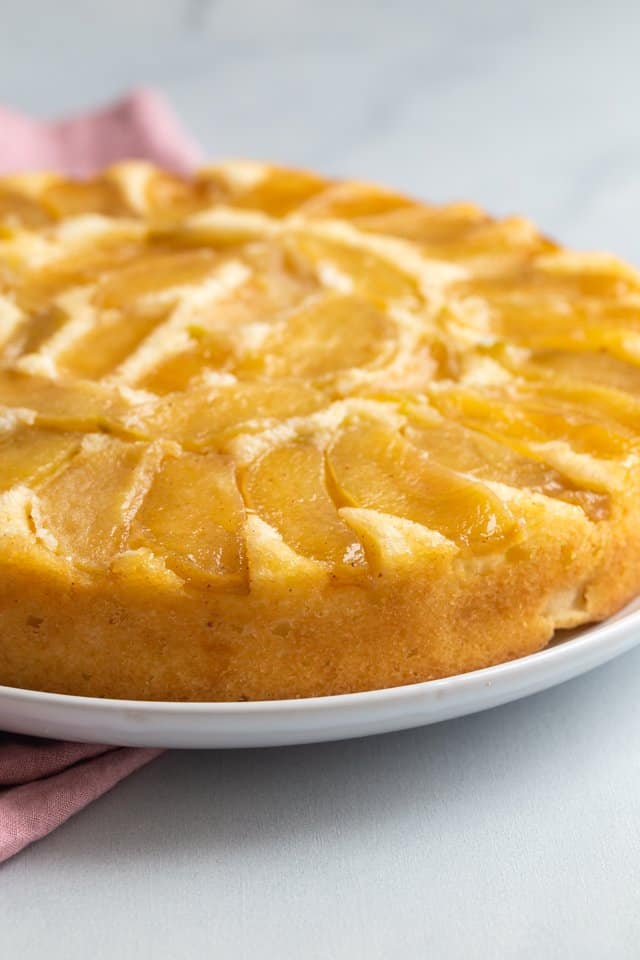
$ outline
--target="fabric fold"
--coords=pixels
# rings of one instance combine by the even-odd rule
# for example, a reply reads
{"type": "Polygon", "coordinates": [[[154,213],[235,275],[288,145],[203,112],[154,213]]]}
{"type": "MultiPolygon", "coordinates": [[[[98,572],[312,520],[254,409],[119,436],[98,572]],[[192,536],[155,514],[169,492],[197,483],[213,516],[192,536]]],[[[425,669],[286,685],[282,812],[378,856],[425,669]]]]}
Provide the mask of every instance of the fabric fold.
{"type": "Polygon", "coordinates": [[[176,172],[186,173],[202,160],[201,151],[194,140],[183,130],[169,105],[162,96],[153,90],[142,88],[108,106],[59,120],[41,120],[32,118],[0,105],[0,173],[5,174],[30,170],[53,170],[72,175],[86,176],[105,166],[123,159],[147,159],[176,172]]]}
{"type": "MultiPolygon", "coordinates": [[[[20,785],[5,790],[0,796],[0,862],[4,861],[34,841],[40,839],[118,783],[122,779],[149,762],[163,751],[156,749],[142,749],[89,747],[85,750],[87,757],[55,774],[47,776],[37,775],[31,782],[19,781],[20,785]]],[[[65,755],[65,759],[73,753],[71,747],[84,745],[54,744],[50,749],[65,755]]],[[[16,743],[7,747],[0,747],[0,776],[3,776],[3,753],[16,743]]],[[[25,777],[23,772],[17,776],[25,777]]],[[[26,770],[30,763],[27,759],[26,770]]]]}

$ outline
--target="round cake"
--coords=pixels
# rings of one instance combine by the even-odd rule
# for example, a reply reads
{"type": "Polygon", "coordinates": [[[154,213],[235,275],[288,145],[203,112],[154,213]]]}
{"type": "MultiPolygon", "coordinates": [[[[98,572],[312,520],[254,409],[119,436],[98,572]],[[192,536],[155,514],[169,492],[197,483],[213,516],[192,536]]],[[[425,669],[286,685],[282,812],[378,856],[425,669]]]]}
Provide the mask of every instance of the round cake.
{"type": "Polygon", "coordinates": [[[0,180],[0,684],[89,696],[163,700],[245,700],[321,696],[413,683],[480,668],[541,650],[559,630],[607,617],[640,590],[640,275],[609,255],[567,252],[516,216],[498,222],[470,203],[433,207],[366,183],[329,181],[315,174],[235,161],[183,179],[146,164],[124,163],[87,182],[34,173],[0,180]]]}

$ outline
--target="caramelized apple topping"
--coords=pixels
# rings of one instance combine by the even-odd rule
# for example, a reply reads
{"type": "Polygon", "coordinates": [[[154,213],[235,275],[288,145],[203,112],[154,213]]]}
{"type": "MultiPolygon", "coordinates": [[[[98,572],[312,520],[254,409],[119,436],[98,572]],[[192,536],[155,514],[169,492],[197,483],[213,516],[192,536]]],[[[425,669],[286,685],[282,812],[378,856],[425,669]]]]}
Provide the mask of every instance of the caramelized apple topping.
{"type": "Polygon", "coordinates": [[[193,177],[179,177],[143,164],[124,164],[88,181],[69,181],[47,173],[7,178],[0,183],[0,496],[25,487],[33,501],[41,544],[89,574],[131,551],[162,565],[187,585],[248,590],[245,534],[252,523],[280,545],[290,564],[297,554],[331,582],[369,577],[368,549],[344,518],[365,509],[377,537],[389,522],[417,524],[452,551],[470,556],[502,551],[527,537],[523,497],[550,515],[568,503],[594,523],[606,522],[612,512],[620,475],[637,472],[640,432],[640,277],[611,257],[568,253],[539,234],[528,221],[515,217],[497,222],[469,203],[433,208],[371,185],[328,181],[314,174],[240,162],[205,169],[193,177]]]}

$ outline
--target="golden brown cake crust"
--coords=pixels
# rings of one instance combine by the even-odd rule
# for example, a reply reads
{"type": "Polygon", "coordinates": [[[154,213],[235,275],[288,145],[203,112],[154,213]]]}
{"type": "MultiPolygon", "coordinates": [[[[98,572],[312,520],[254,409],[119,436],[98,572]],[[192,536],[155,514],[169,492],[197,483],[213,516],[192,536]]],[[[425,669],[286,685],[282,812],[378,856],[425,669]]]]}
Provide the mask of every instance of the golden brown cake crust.
{"type": "Polygon", "coordinates": [[[607,617],[640,590],[640,276],[611,256],[566,252],[518,217],[495,222],[471,204],[431,207],[368,184],[328,181],[314,174],[236,161],[181,179],[146,164],[120,164],[89,183],[37,173],[0,180],[0,683],[66,693],[139,699],[228,700],[318,696],[391,686],[472,670],[540,650],[556,630],[607,617]]]}

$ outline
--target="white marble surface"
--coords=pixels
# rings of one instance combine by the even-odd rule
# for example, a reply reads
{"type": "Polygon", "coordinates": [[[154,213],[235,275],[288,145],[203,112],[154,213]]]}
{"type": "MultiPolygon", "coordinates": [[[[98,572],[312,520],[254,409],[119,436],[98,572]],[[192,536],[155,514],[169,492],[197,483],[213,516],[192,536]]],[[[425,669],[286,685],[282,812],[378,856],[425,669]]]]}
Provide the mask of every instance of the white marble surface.
{"type": "MultiPolygon", "coordinates": [[[[171,754],[146,769],[0,871],[0,946],[1,956],[61,960],[198,957],[251,958],[447,958],[563,958],[635,960],[640,953],[640,650],[585,677],[530,700],[425,730],[342,744],[257,752],[171,754]]],[[[213,2],[24,0],[2,4],[0,99],[45,116],[95,104],[142,82],[162,87],[212,156],[250,155],[317,166],[328,172],[367,175],[435,199],[472,197],[497,212],[525,211],[562,239],[583,247],[608,248],[640,263],[640,126],[638,119],[640,8],[636,2],[484,0],[366,2],[362,0],[213,2]]]]}

